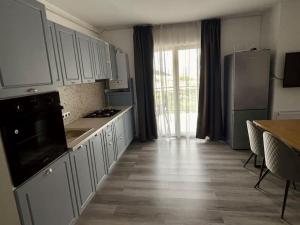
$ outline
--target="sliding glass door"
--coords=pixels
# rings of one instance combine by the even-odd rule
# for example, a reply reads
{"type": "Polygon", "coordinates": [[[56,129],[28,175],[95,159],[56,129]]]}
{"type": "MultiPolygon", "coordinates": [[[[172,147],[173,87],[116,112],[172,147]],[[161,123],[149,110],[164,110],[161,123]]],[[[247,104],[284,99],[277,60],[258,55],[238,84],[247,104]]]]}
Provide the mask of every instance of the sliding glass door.
{"type": "Polygon", "coordinates": [[[170,48],[166,50],[154,52],[154,86],[155,102],[158,131],[160,137],[194,137],[196,132],[197,113],[198,105],[199,76],[200,54],[200,48],[193,46],[170,48]]]}

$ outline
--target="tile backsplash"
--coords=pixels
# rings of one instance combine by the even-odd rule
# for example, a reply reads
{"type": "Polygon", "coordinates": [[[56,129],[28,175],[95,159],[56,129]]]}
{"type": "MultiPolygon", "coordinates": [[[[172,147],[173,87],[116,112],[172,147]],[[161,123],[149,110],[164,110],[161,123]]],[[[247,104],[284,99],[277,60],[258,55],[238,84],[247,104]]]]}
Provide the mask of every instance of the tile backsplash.
{"type": "Polygon", "coordinates": [[[65,125],[68,124],[94,110],[96,110],[105,107],[104,86],[104,82],[96,82],[98,83],[86,84],[82,84],[67,86],[63,86],[58,88],[59,93],[62,106],[64,107],[63,112],[69,112],[71,113],[70,117],[66,118],[64,121],[65,125]]]}

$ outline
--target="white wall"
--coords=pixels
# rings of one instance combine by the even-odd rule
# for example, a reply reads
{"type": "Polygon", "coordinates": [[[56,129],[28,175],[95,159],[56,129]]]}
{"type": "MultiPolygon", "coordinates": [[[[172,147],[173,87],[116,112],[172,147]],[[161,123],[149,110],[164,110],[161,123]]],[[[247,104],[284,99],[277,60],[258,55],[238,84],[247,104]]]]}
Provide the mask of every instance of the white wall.
{"type": "Polygon", "coordinates": [[[248,50],[252,48],[260,48],[261,28],[261,16],[259,15],[257,16],[238,17],[232,18],[228,18],[222,19],[221,24],[221,50],[222,60],[225,55],[232,53],[236,51],[248,50]]]}
{"type": "Polygon", "coordinates": [[[264,15],[262,19],[262,45],[272,49],[272,66],[271,70],[273,79],[272,80],[272,96],[271,103],[272,117],[276,118],[277,113],[281,111],[300,111],[300,88],[283,88],[282,83],[285,53],[290,52],[300,51],[300,27],[298,24],[300,20],[300,1],[282,1],[275,6],[264,15]]]}

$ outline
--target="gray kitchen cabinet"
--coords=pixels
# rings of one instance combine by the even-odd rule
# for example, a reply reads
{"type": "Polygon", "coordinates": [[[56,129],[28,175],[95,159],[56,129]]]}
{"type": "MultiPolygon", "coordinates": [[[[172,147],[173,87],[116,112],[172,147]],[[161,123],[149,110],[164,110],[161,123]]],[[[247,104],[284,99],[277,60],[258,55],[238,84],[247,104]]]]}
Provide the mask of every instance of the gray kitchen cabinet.
{"type": "Polygon", "coordinates": [[[64,85],[68,85],[77,84],[81,83],[81,75],[79,58],[77,49],[76,32],[70,29],[57,24],[55,24],[55,27],[58,45],[59,54],[64,85]]]}
{"type": "Polygon", "coordinates": [[[126,133],[124,127],[124,115],[123,115],[118,118],[117,118],[115,123],[116,129],[116,134],[117,150],[117,157],[118,159],[125,150],[126,150],[125,137],[126,133]]]}
{"type": "Polygon", "coordinates": [[[94,174],[94,181],[95,189],[97,190],[103,177],[105,176],[106,172],[105,158],[104,151],[102,143],[103,142],[102,138],[101,133],[97,133],[94,137],[90,139],[90,145],[92,162],[94,174]]]}
{"type": "Polygon", "coordinates": [[[69,158],[69,154],[66,154],[53,163],[15,190],[15,194],[22,225],[64,225],[73,224],[78,215],[77,210],[72,177],[69,158]]]}
{"type": "Polygon", "coordinates": [[[113,133],[112,124],[111,122],[104,130],[104,143],[106,155],[107,168],[109,169],[112,165],[115,159],[115,151],[114,140],[113,133]]]}
{"type": "Polygon", "coordinates": [[[93,67],[92,52],[92,42],[90,37],[80,33],[76,32],[77,46],[81,72],[82,80],[83,83],[91,83],[95,82],[93,67]]]}
{"type": "Polygon", "coordinates": [[[107,60],[105,51],[106,47],[105,42],[101,40],[96,40],[95,38],[92,42],[93,50],[94,68],[94,72],[95,80],[98,80],[107,79],[108,75],[107,74],[107,60]]]}
{"type": "Polygon", "coordinates": [[[104,45],[103,47],[105,52],[106,64],[106,78],[108,79],[112,79],[112,69],[111,62],[110,51],[110,47],[109,43],[105,42],[104,41],[104,45]]]}
{"type": "Polygon", "coordinates": [[[75,189],[77,203],[78,209],[78,213],[81,214],[81,213],[92,198],[94,194],[95,188],[93,176],[93,171],[92,162],[91,151],[89,147],[89,143],[87,142],[79,147],[78,149],[71,152],[70,151],[70,156],[71,166],[73,177],[75,189]]]}
{"type": "Polygon", "coordinates": [[[114,160],[117,161],[118,159],[119,153],[118,144],[117,135],[116,126],[116,122],[115,120],[112,124],[112,136],[113,146],[114,156],[114,160]]]}
{"type": "Polygon", "coordinates": [[[62,74],[59,56],[58,49],[58,45],[56,35],[55,26],[53,22],[48,21],[49,32],[50,38],[50,43],[49,54],[50,58],[54,63],[54,68],[52,72],[53,76],[53,80],[54,79],[57,86],[61,86],[63,85],[62,74]]]}
{"type": "Polygon", "coordinates": [[[110,59],[111,75],[111,79],[114,80],[118,80],[117,62],[116,57],[116,49],[113,45],[109,44],[109,53],[110,59]]]}
{"type": "Polygon", "coordinates": [[[25,95],[34,93],[47,91],[55,89],[54,81],[52,72],[54,65],[49,56],[50,42],[50,38],[47,23],[44,5],[34,0],[0,0],[0,25],[1,29],[0,42],[0,98],[15,96],[20,95],[25,95]]]}

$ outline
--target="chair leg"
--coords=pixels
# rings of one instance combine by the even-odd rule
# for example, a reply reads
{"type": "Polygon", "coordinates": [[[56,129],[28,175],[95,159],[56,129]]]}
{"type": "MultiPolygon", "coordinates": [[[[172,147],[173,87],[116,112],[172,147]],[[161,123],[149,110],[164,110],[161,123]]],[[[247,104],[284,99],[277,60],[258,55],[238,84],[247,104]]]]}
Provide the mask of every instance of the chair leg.
{"type": "Polygon", "coordinates": [[[259,178],[262,176],[264,169],[265,163],[265,159],[264,157],[261,165],[261,168],[259,178]]]}
{"type": "Polygon", "coordinates": [[[250,156],[244,164],[243,167],[247,167],[246,166],[251,159],[255,154],[253,153],[252,152],[250,156]]]}
{"type": "Polygon", "coordinates": [[[270,171],[268,168],[260,178],[254,187],[257,188],[258,188],[260,183],[264,178],[270,171]]]}
{"type": "Polygon", "coordinates": [[[285,208],[288,194],[290,184],[290,180],[287,180],[286,183],[285,192],[284,199],[282,207],[281,219],[285,218],[284,217],[285,208]]]}

